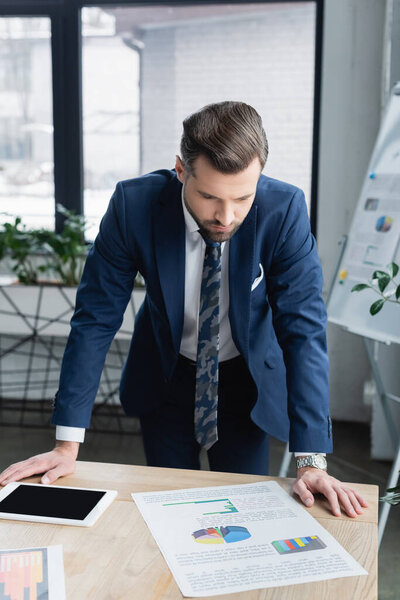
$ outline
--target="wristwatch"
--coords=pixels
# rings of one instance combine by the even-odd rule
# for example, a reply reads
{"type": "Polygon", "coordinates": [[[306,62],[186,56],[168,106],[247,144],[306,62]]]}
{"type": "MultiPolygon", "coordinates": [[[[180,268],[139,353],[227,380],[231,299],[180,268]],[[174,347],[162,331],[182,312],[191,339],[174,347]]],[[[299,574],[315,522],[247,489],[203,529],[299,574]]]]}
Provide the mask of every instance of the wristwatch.
{"type": "Polygon", "coordinates": [[[296,465],[297,469],[308,466],[314,467],[323,470],[327,471],[327,462],[325,457],[319,454],[312,454],[312,455],[301,457],[296,457],[296,465]]]}

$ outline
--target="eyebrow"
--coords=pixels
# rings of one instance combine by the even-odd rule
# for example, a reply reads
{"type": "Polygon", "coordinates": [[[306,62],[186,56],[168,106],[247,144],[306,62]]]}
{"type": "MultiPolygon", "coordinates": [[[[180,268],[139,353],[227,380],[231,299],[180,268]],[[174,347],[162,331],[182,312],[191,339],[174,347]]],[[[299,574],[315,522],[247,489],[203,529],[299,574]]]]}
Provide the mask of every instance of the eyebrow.
{"type": "MultiPolygon", "coordinates": [[[[222,199],[218,197],[213,195],[206,192],[200,191],[202,190],[197,190],[198,192],[199,193],[204,196],[208,196],[208,197],[213,199],[222,200],[222,199]]],[[[252,193],[250,193],[241,197],[234,199],[235,200],[244,200],[248,198],[253,195],[253,191],[252,193]]]]}

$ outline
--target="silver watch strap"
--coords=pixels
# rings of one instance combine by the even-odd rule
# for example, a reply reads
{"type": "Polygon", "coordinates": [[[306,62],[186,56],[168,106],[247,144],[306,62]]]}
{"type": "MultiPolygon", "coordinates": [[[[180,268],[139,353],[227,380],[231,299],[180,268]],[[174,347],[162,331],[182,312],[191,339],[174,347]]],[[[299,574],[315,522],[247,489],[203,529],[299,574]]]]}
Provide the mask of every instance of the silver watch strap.
{"type": "Polygon", "coordinates": [[[321,456],[321,454],[312,454],[312,455],[301,457],[296,457],[296,465],[297,469],[307,466],[309,466],[323,470],[327,470],[327,463],[325,457],[321,456]]]}

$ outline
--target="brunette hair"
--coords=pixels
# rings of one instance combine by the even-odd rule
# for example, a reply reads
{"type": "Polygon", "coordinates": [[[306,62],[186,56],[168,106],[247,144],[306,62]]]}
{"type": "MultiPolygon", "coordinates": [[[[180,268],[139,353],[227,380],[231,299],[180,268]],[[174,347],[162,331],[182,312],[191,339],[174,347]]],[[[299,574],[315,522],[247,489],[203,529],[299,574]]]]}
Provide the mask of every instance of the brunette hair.
{"type": "Polygon", "coordinates": [[[237,173],[243,170],[258,156],[261,168],[264,167],[268,154],[268,143],[262,123],[261,117],[253,107],[243,102],[235,101],[225,101],[217,103],[208,104],[183,120],[183,132],[180,146],[183,164],[189,174],[194,175],[193,163],[199,155],[204,155],[211,163],[215,169],[223,173],[237,173]]]}

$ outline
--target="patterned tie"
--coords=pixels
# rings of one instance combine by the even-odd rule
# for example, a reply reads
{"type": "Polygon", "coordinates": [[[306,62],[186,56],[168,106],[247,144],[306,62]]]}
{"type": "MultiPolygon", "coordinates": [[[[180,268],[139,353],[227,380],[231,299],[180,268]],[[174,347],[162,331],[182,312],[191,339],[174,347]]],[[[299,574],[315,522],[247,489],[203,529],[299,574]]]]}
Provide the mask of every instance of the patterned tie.
{"type": "Polygon", "coordinates": [[[219,324],[219,295],[221,279],[221,244],[205,239],[206,245],[201,286],[196,376],[196,387],[194,419],[195,423],[195,435],[197,442],[207,450],[218,440],[217,427],[218,381],[219,324]]]}

